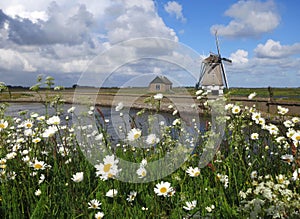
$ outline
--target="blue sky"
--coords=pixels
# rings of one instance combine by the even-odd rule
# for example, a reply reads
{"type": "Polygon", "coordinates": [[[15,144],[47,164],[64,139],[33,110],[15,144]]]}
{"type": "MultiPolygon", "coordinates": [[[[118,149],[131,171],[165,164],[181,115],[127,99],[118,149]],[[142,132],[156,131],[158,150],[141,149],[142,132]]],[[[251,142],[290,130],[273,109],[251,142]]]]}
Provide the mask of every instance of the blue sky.
{"type": "Polygon", "coordinates": [[[58,85],[71,86],[77,83],[83,83],[95,86],[144,86],[157,74],[162,74],[169,77],[180,86],[194,86],[200,73],[201,60],[212,52],[216,52],[214,33],[217,29],[222,56],[232,59],[233,63],[225,66],[230,87],[300,87],[300,43],[299,14],[300,2],[292,0],[250,0],[246,1],[220,0],[179,0],[175,1],[159,0],[59,0],[55,1],[51,0],[36,1],[32,0],[2,0],[0,4],[0,80],[7,84],[29,86],[35,83],[35,79],[38,74],[50,75],[54,77],[58,85]],[[129,40],[140,39],[145,37],[154,37],[159,39],[167,39],[175,43],[170,45],[164,40],[152,45],[147,39],[122,44],[129,40]],[[151,54],[152,59],[131,61],[124,63],[124,57],[141,58],[147,53],[151,54]],[[183,56],[192,64],[192,73],[182,68],[183,56]],[[146,45],[143,51],[139,48],[134,48],[136,43],[146,45]],[[180,45],[180,49],[174,50],[176,43],[180,45]],[[178,60],[178,65],[170,62],[170,60],[178,60]],[[125,53],[121,44],[126,46],[125,53]]]}

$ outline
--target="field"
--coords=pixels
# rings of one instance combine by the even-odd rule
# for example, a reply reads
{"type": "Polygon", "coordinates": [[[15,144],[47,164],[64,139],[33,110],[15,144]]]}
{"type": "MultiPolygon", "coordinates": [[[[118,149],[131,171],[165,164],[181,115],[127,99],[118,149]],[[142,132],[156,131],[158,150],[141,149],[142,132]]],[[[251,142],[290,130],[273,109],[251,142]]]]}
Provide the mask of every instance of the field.
{"type": "MultiPolygon", "coordinates": [[[[156,110],[149,111],[145,108],[129,118],[125,106],[120,102],[113,110],[124,125],[115,127],[120,139],[113,139],[109,132],[112,118],[106,118],[97,107],[89,105],[72,107],[67,110],[63,110],[62,92],[57,88],[57,95],[41,95],[45,109],[45,114],[23,111],[16,118],[6,114],[7,104],[0,103],[0,218],[113,218],[246,218],[299,218],[300,210],[300,117],[288,115],[289,108],[278,106],[276,114],[264,114],[254,106],[246,106],[240,103],[227,103],[224,99],[208,100],[202,104],[213,117],[202,127],[197,113],[187,121],[174,106],[168,106],[174,117],[169,125],[160,115],[163,94],[150,94],[144,102],[156,110]],[[137,118],[146,116],[147,126],[135,122],[137,118]],[[49,114],[49,108],[55,108],[55,113],[49,114]]],[[[53,90],[52,78],[39,81],[47,86],[43,90],[37,85],[31,89],[38,94],[53,90]]],[[[206,94],[202,91],[193,91],[197,101],[206,100],[206,94]]],[[[246,97],[254,90],[242,90],[231,92],[246,97]]],[[[267,95],[266,90],[255,90],[258,96],[267,95]]],[[[197,112],[197,106],[189,106],[197,112]]],[[[274,90],[275,98],[278,90],[274,90]]],[[[253,94],[251,98],[258,98],[253,94]]]]}

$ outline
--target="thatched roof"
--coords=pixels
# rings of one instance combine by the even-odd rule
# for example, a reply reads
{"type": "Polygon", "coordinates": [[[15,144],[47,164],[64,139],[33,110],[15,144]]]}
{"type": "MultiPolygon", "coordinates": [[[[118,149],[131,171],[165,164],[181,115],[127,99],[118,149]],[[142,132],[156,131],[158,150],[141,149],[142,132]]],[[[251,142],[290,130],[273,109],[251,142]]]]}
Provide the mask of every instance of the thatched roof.
{"type": "Polygon", "coordinates": [[[158,76],[149,83],[151,84],[155,84],[159,83],[161,84],[172,85],[172,83],[167,77],[163,76],[158,76]]]}

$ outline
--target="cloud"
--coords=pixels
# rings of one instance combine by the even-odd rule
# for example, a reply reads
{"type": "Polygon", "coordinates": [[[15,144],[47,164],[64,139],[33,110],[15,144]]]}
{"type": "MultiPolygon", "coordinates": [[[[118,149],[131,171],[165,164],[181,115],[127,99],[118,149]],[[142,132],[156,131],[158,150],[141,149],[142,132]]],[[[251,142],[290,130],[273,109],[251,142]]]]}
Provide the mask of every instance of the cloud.
{"type": "MultiPolygon", "coordinates": [[[[176,42],[178,41],[175,31],[167,26],[159,15],[152,0],[91,0],[87,1],[79,0],[62,0],[58,1],[46,0],[42,1],[27,0],[25,5],[24,0],[15,0],[13,1],[0,1],[0,9],[0,77],[9,84],[22,85],[32,85],[36,76],[41,73],[54,76],[60,83],[68,86],[74,84],[79,79],[81,72],[88,68],[94,75],[96,71],[98,78],[106,74],[107,66],[118,66],[123,56],[134,57],[148,53],[152,56],[167,56],[172,49],[166,46],[152,45],[147,39],[141,46],[133,45],[108,56],[99,66],[87,67],[93,59],[116,44],[127,40],[144,37],[166,38],[176,42]],[[25,73],[28,80],[19,80],[25,73]]],[[[127,73],[128,77],[133,76],[127,73]]]]}
{"type": "Polygon", "coordinates": [[[219,35],[235,38],[242,37],[256,37],[260,36],[265,33],[269,32],[275,29],[279,25],[280,21],[280,16],[276,11],[276,7],[275,3],[271,0],[265,2],[261,2],[256,0],[250,0],[246,1],[240,1],[232,5],[225,13],[225,15],[232,18],[228,25],[219,24],[213,25],[210,29],[213,34],[217,31],[219,35]]]}
{"type": "Polygon", "coordinates": [[[270,39],[263,45],[264,44],[259,44],[255,49],[254,51],[256,56],[259,58],[274,58],[278,59],[279,58],[283,58],[297,54],[300,54],[300,43],[296,43],[292,45],[281,45],[280,41],[275,41],[271,39],[270,39]]]}
{"type": "Polygon", "coordinates": [[[230,59],[232,60],[233,64],[233,65],[238,64],[247,64],[249,61],[248,56],[248,52],[244,50],[240,49],[238,50],[234,53],[231,54],[229,58],[230,59]]]}
{"type": "Polygon", "coordinates": [[[110,22],[107,22],[106,28],[108,41],[113,44],[122,41],[135,38],[146,37],[161,37],[178,41],[178,39],[174,30],[166,26],[161,17],[159,17],[156,11],[154,4],[152,0],[142,0],[138,1],[132,0],[129,1],[125,0],[118,0],[119,4],[114,4],[108,8],[107,12],[107,17],[110,18],[110,22]]]}
{"type": "Polygon", "coordinates": [[[175,18],[181,21],[184,22],[186,21],[186,18],[183,16],[182,9],[183,11],[182,7],[183,6],[178,3],[179,2],[174,1],[173,1],[166,2],[168,3],[164,5],[164,7],[165,11],[171,15],[175,15],[177,17],[175,18]]]}
{"type": "Polygon", "coordinates": [[[0,68],[8,70],[8,69],[12,69],[12,68],[19,71],[31,72],[36,71],[36,67],[35,69],[24,56],[17,52],[10,49],[0,49],[0,68]]]}

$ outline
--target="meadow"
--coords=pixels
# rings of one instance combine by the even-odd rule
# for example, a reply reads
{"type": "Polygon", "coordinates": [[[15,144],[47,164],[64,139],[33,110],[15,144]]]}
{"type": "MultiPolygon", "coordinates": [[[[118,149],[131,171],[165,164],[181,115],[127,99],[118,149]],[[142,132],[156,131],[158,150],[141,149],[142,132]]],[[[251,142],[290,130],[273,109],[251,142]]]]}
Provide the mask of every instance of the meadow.
{"type": "MultiPolygon", "coordinates": [[[[218,115],[214,120],[208,121],[204,131],[199,124],[199,118],[193,118],[187,123],[182,119],[175,106],[169,106],[173,111],[174,120],[169,125],[155,116],[159,112],[163,94],[156,94],[146,99],[145,103],[155,107],[155,111],[148,113],[148,122],[157,124],[157,129],[145,128],[139,124],[132,122],[129,126],[118,127],[118,133],[123,137],[113,142],[107,127],[111,118],[106,118],[92,105],[85,106],[86,110],[78,110],[77,106],[64,110],[64,101],[60,92],[63,88],[54,86],[54,78],[38,78],[38,83],[30,88],[35,92],[54,89],[58,93],[54,96],[46,96],[43,102],[45,114],[23,111],[15,117],[6,114],[8,104],[0,103],[0,218],[38,218],[162,218],[300,218],[300,117],[288,115],[289,108],[278,106],[276,115],[264,114],[255,105],[251,107],[233,103],[226,103],[226,96],[223,104],[217,105],[218,115]],[[205,153],[208,160],[202,163],[205,153]],[[167,156],[164,163],[158,162],[167,156]],[[189,154],[185,157],[180,155],[189,154]],[[224,130],[218,129],[222,126],[224,130]]],[[[194,91],[197,101],[207,107],[208,115],[219,100],[207,100],[205,91],[194,91]]],[[[125,108],[120,102],[113,110],[118,113],[121,119],[125,117],[125,108]]],[[[131,118],[133,122],[137,117],[143,117],[148,109],[143,109],[131,118]]],[[[248,99],[256,99],[256,93],[248,93],[248,99]]],[[[5,84],[0,88],[5,91],[5,84]]]]}

